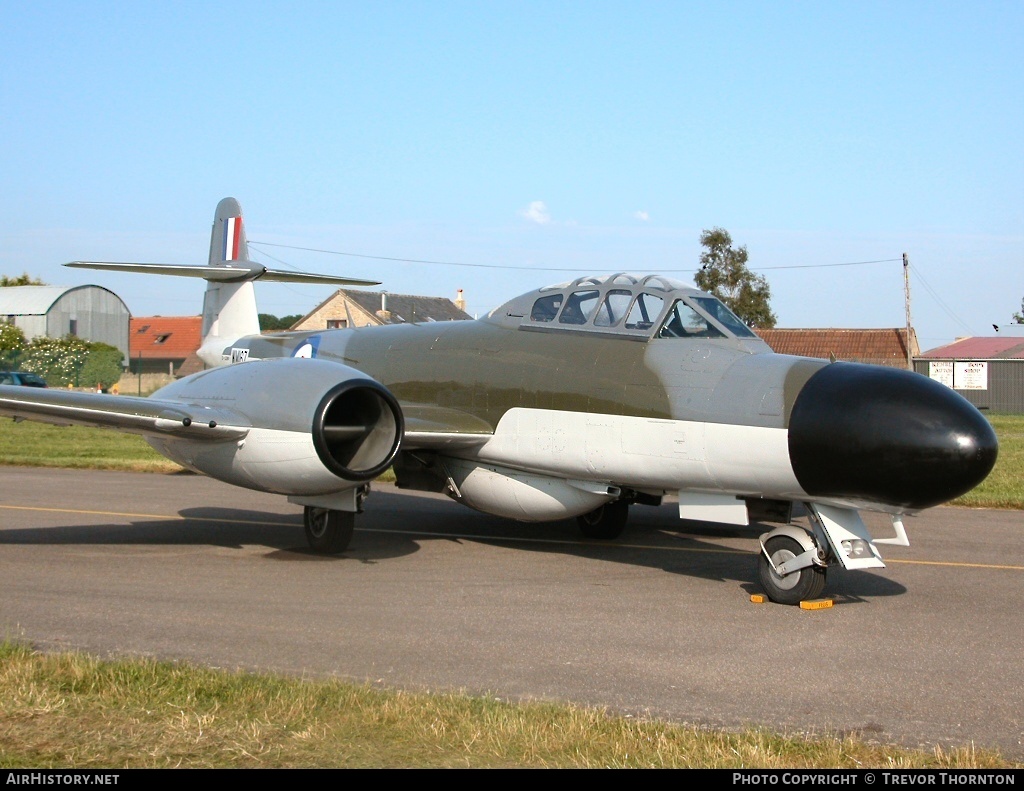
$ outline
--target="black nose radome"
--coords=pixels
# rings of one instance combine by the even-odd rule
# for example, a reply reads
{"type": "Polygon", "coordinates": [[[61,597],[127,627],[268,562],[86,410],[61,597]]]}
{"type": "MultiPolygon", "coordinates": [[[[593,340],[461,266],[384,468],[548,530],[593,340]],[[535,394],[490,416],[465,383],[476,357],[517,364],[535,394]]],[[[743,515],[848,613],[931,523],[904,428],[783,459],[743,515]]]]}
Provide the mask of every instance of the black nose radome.
{"type": "Polygon", "coordinates": [[[971,490],[987,476],[995,464],[998,450],[997,438],[989,422],[970,402],[946,386],[914,372],[852,363],[836,363],[823,367],[806,382],[795,401],[789,426],[789,448],[792,466],[802,488],[810,495],[858,499],[915,510],[938,505],[971,490]]]}

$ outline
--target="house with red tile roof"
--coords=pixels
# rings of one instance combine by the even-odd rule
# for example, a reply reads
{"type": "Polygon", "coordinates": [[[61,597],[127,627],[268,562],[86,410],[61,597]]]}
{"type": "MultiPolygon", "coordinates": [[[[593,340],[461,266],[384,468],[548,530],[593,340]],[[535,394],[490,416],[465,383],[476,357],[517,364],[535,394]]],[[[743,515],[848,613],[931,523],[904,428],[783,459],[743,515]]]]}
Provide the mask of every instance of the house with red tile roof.
{"type": "Polygon", "coordinates": [[[908,369],[912,358],[918,356],[920,351],[916,335],[912,327],[910,333],[910,347],[908,356],[906,328],[862,329],[772,329],[754,329],[754,331],[777,353],[873,364],[908,369]]]}
{"type": "MultiPolygon", "coordinates": [[[[190,358],[194,358],[201,342],[202,316],[167,317],[155,316],[151,317],[131,317],[129,329],[129,371],[134,374],[143,373],[167,373],[178,376],[193,372],[189,370],[182,371],[182,367],[190,358]]],[[[203,370],[200,362],[197,370],[203,370]]]]}

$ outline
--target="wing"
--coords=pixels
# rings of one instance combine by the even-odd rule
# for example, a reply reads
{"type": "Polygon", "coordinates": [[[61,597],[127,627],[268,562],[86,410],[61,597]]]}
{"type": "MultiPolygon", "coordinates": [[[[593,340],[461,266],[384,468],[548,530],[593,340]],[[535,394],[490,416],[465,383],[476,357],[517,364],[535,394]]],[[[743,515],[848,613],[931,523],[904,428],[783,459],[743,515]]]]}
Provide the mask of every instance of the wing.
{"type": "Polygon", "coordinates": [[[494,431],[493,427],[481,418],[459,410],[427,404],[401,402],[401,406],[405,423],[402,450],[421,449],[438,450],[479,446],[491,439],[494,431]]]}
{"type": "Polygon", "coordinates": [[[80,425],[112,429],[126,433],[185,436],[191,439],[225,440],[244,437],[252,426],[248,419],[230,410],[138,397],[84,393],[51,388],[45,389],[0,385],[0,415],[12,416],[16,421],[30,420],[58,425],[80,425]]]}
{"type": "MultiPolygon", "coordinates": [[[[82,425],[145,435],[172,435],[213,441],[243,438],[253,426],[248,418],[232,410],[149,398],[10,386],[0,386],[0,414],[19,420],[29,420],[60,425],[82,425]]],[[[402,404],[406,428],[402,449],[429,449],[462,448],[482,445],[493,436],[493,428],[486,421],[462,411],[428,404],[402,404]]]]}

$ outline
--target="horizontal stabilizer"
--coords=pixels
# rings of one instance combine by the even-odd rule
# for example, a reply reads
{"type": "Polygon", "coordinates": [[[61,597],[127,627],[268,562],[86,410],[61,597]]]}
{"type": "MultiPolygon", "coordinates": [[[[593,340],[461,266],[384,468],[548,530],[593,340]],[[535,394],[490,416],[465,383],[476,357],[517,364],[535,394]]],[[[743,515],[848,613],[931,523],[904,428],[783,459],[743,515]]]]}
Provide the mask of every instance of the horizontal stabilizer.
{"type": "Polygon", "coordinates": [[[258,263],[246,260],[236,260],[225,264],[214,266],[149,263],[103,262],[74,261],[64,264],[68,267],[95,269],[202,278],[208,281],[227,282],[242,282],[259,280],[277,282],[368,286],[379,285],[381,281],[376,281],[346,277],[269,269],[258,263]]]}

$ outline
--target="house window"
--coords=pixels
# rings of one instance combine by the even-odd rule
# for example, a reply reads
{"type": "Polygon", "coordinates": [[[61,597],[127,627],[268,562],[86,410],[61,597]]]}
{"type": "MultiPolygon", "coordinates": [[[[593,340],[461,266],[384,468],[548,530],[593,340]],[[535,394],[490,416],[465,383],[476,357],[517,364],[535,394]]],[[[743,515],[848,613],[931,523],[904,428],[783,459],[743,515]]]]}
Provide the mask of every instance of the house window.
{"type": "Polygon", "coordinates": [[[345,319],[327,319],[327,329],[336,329],[347,328],[349,322],[345,319]]]}
{"type": "Polygon", "coordinates": [[[165,343],[170,337],[172,333],[157,334],[154,339],[154,344],[159,345],[165,343]]]}

